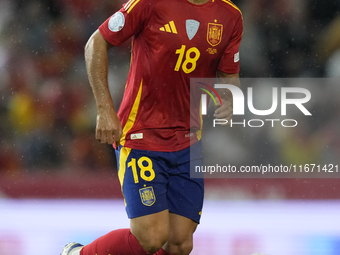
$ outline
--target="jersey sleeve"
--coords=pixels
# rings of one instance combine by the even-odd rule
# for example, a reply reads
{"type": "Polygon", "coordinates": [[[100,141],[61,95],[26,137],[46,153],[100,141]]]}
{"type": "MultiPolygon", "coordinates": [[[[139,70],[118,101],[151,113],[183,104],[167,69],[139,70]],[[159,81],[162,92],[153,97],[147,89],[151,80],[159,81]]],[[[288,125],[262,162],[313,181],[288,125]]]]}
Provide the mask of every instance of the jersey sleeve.
{"type": "Polygon", "coordinates": [[[107,41],[115,46],[118,46],[134,35],[140,32],[143,28],[145,21],[148,17],[149,12],[151,4],[151,0],[131,0],[124,4],[122,8],[105,21],[99,28],[100,32],[105,39],[107,41]]]}
{"type": "Polygon", "coordinates": [[[243,31],[243,23],[242,16],[241,13],[235,24],[234,30],[232,35],[231,40],[222,57],[219,64],[218,69],[223,72],[226,73],[239,73],[240,69],[239,47],[241,42],[243,31]]]}

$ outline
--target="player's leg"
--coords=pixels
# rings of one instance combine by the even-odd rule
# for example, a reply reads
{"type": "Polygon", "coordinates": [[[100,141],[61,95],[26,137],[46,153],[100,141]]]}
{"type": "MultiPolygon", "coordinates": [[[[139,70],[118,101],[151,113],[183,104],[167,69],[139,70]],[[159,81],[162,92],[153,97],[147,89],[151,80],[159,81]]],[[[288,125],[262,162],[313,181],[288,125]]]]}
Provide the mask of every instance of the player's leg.
{"type": "Polygon", "coordinates": [[[184,180],[181,176],[175,176],[175,182],[170,182],[172,184],[168,191],[169,203],[169,211],[170,209],[169,219],[170,227],[168,240],[161,250],[156,253],[156,255],[189,255],[193,247],[193,234],[197,227],[200,218],[203,202],[203,195],[204,189],[203,184],[203,180],[199,179],[192,179],[188,180],[185,176],[184,180]]]}
{"type": "Polygon", "coordinates": [[[149,215],[139,217],[131,219],[131,225],[130,223],[131,232],[136,238],[142,247],[147,251],[151,253],[155,253],[165,244],[168,239],[169,233],[169,214],[168,210],[166,210],[161,212],[149,215]]]}
{"type": "Polygon", "coordinates": [[[82,248],[80,255],[95,255],[93,254],[102,255],[119,255],[123,254],[130,255],[141,255],[152,254],[159,250],[164,244],[168,238],[169,220],[169,214],[167,210],[164,211],[131,219],[131,229],[121,229],[113,231],[99,238],[82,248]]]}
{"type": "Polygon", "coordinates": [[[184,176],[175,176],[175,182],[171,184],[168,192],[169,202],[169,208],[170,212],[169,216],[170,226],[168,239],[162,250],[156,253],[156,255],[189,255],[193,247],[193,235],[199,222],[203,203],[203,195],[204,191],[203,184],[203,180],[199,179],[193,179],[181,178],[184,176]]]}
{"type": "MultiPolygon", "coordinates": [[[[147,255],[151,254],[146,251],[139,243],[135,236],[130,232],[130,229],[120,229],[109,232],[105,235],[100,237],[91,243],[83,247],[80,251],[79,255],[109,255],[107,254],[115,255],[119,255],[123,254],[130,255],[147,255]]],[[[75,255],[74,253],[69,255],[75,255]]]]}
{"type": "Polygon", "coordinates": [[[149,151],[132,149],[121,147],[119,153],[119,178],[121,183],[126,205],[126,210],[129,218],[131,219],[130,224],[131,231],[144,249],[150,253],[154,253],[162,247],[168,239],[169,229],[169,216],[167,196],[168,175],[167,172],[168,167],[164,160],[165,153],[161,152],[149,151]]]}
{"type": "Polygon", "coordinates": [[[94,255],[92,254],[101,255],[105,255],[109,254],[114,255],[124,254],[129,255],[146,255],[150,254],[143,249],[140,245],[136,238],[131,234],[130,229],[119,229],[110,232],[107,234],[98,238],[91,243],[85,246],[78,243],[71,243],[66,245],[63,249],[61,255],[94,255]]]}
{"type": "Polygon", "coordinates": [[[117,154],[119,169],[119,176],[126,205],[126,209],[128,216],[131,220],[131,229],[122,229],[113,231],[99,238],[93,242],[85,246],[77,253],[70,253],[67,251],[63,251],[62,255],[108,255],[119,255],[123,254],[128,255],[143,255],[152,254],[164,245],[168,237],[169,229],[169,215],[166,195],[167,175],[161,171],[164,167],[162,162],[159,162],[158,157],[154,157],[146,152],[138,150],[132,150],[128,148],[121,147],[117,154]]]}
{"type": "Polygon", "coordinates": [[[168,242],[162,247],[164,248],[155,254],[160,255],[165,255],[169,254],[176,255],[188,255],[191,251],[193,247],[193,234],[195,231],[200,220],[203,205],[204,189],[204,182],[203,178],[199,179],[190,178],[190,168],[195,169],[195,165],[202,165],[201,147],[201,143],[199,142],[190,147],[190,153],[188,149],[176,153],[177,165],[174,166],[170,172],[168,190],[167,196],[170,214],[169,216],[170,222],[170,228],[168,242]]]}
{"type": "Polygon", "coordinates": [[[198,223],[197,223],[190,219],[176,214],[170,213],[170,228],[169,237],[167,243],[162,247],[166,252],[173,255],[188,255],[193,248],[193,234],[197,227],[198,223]]]}

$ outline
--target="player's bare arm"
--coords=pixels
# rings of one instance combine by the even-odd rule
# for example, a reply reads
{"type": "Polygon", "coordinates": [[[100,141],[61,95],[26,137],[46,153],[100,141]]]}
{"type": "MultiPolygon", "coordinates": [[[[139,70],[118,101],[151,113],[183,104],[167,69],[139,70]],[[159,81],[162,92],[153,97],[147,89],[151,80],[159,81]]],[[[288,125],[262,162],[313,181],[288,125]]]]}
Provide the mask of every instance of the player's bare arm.
{"type": "Polygon", "coordinates": [[[87,43],[85,49],[85,55],[86,65],[89,81],[93,91],[97,107],[97,115],[95,137],[99,142],[111,144],[115,141],[115,142],[118,147],[122,131],[121,124],[113,104],[108,84],[108,63],[107,50],[113,46],[105,41],[98,29],[90,38],[87,43]]]}
{"type": "MultiPolygon", "coordinates": [[[[217,89],[218,92],[221,98],[222,104],[222,106],[220,105],[218,100],[216,100],[218,103],[217,107],[214,114],[214,117],[218,119],[224,119],[228,120],[228,124],[232,117],[232,113],[233,99],[231,92],[227,89],[217,89]]],[[[218,83],[221,84],[231,84],[240,87],[239,74],[239,73],[232,74],[221,72],[223,71],[218,70],[217,73],[218,83]]]]}

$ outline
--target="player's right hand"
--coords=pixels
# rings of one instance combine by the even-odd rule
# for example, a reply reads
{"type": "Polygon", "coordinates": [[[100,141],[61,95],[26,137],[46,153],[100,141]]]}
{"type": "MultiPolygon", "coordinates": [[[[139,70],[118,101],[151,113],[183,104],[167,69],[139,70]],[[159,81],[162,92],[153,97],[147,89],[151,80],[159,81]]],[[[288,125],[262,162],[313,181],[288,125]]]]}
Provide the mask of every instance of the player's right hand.
{"type": "Polygon", "coordinates": [[[216,109],[214,115],[215,118],[218,119],[224,119],[228,121],[227,123],[229,123],[226,125],[229,125],[230,121],[231,120],[233,111],[232,104],[231,102],[226,100],[222,98],[221,100],[222,102],[222,106],[218,100],[216,100],[217,102],[216,109]]]}
{"type": "Polygon", "coordinates": [[[98,110],[97,116],[96,127],[96,131],[95,136],[98,141],[102,143],[113,144],[114,142],[117,147],[120,145],[120,140],[122,133],[122,128],[121,123],[117,115],[117,114],[113,108],[110,108],[106,109],[102,109],[98,110]]]}

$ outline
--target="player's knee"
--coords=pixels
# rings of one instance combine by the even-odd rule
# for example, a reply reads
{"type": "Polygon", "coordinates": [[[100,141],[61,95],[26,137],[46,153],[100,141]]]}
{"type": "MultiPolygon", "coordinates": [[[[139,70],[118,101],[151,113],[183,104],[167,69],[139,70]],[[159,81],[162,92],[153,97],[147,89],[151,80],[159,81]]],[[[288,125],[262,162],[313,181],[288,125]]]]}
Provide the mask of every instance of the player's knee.
{"type": "Polygon", "coordinates": [[[154,253],[158,251],[166,242],[168,238],[168,232],[166,231],[155,231],[157,232],[150,233],[146,233],[140,238],[138,238],[141,245],[146,251],[150,253],[154,253]]]}
{"type": "Polygon", "coordinates": [[[171,254],[176,255],[189,255],[193,248],[193,242],[190,240],[186,240],[186,241],[178,243],[169,243],[168,248],[171,254]]]}
{"type": "Polygon", "coordinates": [[[164,244],[161,240],[151,240],[148,242],[144,243],[144,245],[142,245],[144,249],[148,252],[154,254],[152,253],[156,253],[159,249],[161,249],[164,244]]]}

